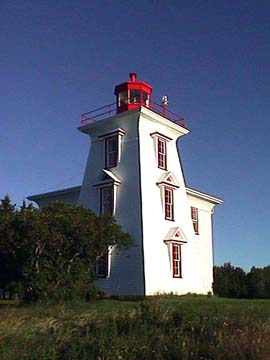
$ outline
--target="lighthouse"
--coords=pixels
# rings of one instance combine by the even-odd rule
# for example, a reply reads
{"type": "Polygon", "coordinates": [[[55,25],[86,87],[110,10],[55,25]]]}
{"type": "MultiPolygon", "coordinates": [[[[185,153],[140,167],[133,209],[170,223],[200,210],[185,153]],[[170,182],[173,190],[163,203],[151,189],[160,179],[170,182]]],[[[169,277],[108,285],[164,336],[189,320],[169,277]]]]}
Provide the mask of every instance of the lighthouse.
{"type": "Polygon", "coordinates": [[[59,199],[73,204],[78,203],[98,214],[111,214],[133,238],[134,244],[127,250],[120,250],[109,247],[107,253],[100,257],[96,264],[96,284],[99,289],[112,295],[141,296],[163,293],[185,294],[189,292],[201,294],[212,293],[213,269],[212,221],[215,206],[223,202],[220,198],[189,187],[185,182],[179,153],[178,142],[181,137],[189,134],[184,118],[169,111],[167,97],[159,104],[152,100],[152,87],[148,82],[138,79],[136,72],[131,72],[128,80],[115,86],[115,103],[89,112],[82,115],[79,131],[89,136],[90,148],[82,184],[76,187],[29,197],[41,206],[48,204],[51,200],[59,199]]]}
{"type": "Polygon", "coordinates": [[[212,270],[213,266],[211,214],[215,205],[221,203],[220,199],[187,187],[185,182],[177,145],[178,139],[189,133],[183,118],[172,115],[164,108],[167,104],[156,105],[151,98],[152,86],[145,81],[137,79],[137,74],[132,72],[128,81],[115,86],[116,106],[116,114],[99,120],[83,118],[83,123],[79,130],[91,137],[91,145],[85,173],[80,193],[79,201],[82,205],[90,208],[96,213],[110,213],[132,236],[135,244],[128,251],[118,252],[108,248],[107,259],[102,259],[101,266],[97,268],[98,283],[101,289],[115,295],[150,295],[169,292],[180,293],[194,292],[207,293],[212,291],[212,270]]]}

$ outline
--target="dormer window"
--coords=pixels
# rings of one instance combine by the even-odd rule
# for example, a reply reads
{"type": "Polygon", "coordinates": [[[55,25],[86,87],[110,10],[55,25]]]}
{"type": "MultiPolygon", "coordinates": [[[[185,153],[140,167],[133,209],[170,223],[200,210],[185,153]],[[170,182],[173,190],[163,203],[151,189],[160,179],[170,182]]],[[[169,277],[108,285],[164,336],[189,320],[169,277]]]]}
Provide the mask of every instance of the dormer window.
{"type": "Polygon", "coordinates": [[[154,145],[156,156],[157,167],[163,170],[167,170],[167,143],[172,140],[172,139],[168,137],[157,132],[150,134],[154,141],[154,145]]]}
{"type": "Polygon", "coordinates": [[[109,133],[103,135],[99,137],[100,139],[104,140],[105,146],[105,169],[109,169],[117,166],[120,161],[121,155],[122,142],[122,138],[125,133],[124,129],[119,128],[109,133]]]}

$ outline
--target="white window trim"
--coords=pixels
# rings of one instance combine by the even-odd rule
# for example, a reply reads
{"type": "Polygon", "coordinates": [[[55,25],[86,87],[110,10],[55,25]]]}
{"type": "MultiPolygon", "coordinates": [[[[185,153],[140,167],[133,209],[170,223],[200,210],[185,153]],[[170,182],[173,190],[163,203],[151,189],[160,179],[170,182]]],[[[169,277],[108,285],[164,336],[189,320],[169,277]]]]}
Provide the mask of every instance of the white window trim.
{"type": "Polygon", "coordinates": [[[109,246],[108,248],[107,268],[107,275],[105,276],[101,276],[99,275],[97,270],[98,268],[97,262],[96,261],[95,268],[96,280],[98,280],[110,278],[111,274],[111,267],[113,251],[114,246],[109,246]]]}
{"type": "Polygon", "coordinates": [[[181,279],[183,278],[182,259],[182,247],[181,243],[171,242],[171,269],[172,277],[176,279],[181,279]],[[180,259],[178,260],[180,273],[176,275],[174,272],[174,264],[173,247],[176,246],[177,246],[179,250],[179,257],[180,259]]]}
{"type": "Polygon", "coordinates": [[[99,137],[101,140],[106,142],[107,139],[117,136],[117,143],[118,147],[117,150],[117,154],[116,165],[111,167],[109,166],[108,165],[108,156],[106,147],[106,143],[104,143],[104,161],[106,169],[109,169],[115,167],[119,164],[121,160],[122,148],[122,144],[123,140],[122,139],[125,133],[125,130],[121,128],[118,128],[111,131],[100,136],[99,137]]]}
{"type": "Polygon", "coordinates": [[[112,199],[112,204],[109,203],[110,206],[111,204],[111,212],[112,213],[108,214],[113,216],[114,212],[114,202],[115,194],[114,187],[112,183],[107,183],[109,184],[99,187],[99,192],[100,214],[106,214],[104,210],[104,190],[108,188],[111,193],[112,199]]]}
{"type": "Polygon", "coordinates": [[[113,186],[113,201],[112,216],[115,216],[116,206],[117,201],[118,187],[121,183],[122,181],[111,171],[106,169],[102,169],[105,174],[107,178],[107,179],[100,182],[94,185],[94,187],[96,187],[98,189],[99,193],[98,200],[99,198],[99,205],[98,209],[99,209],[98,213],[102,213],[100,212],[101,206],[101,201],[102,201],[101,197],[101,193],[100,189],[105,187],[112,186],[113,186]]]}
{"type": "Polygon", "coordinates": [[[119,139],[117,135],[114,135],[105,139],[105,167],[108,169],[112,168],[117,166],[119,162],[119,139]],[[115,149],[111,151],[110,150],[110,145],[115,146],[115,149]],[[111,155],[113,155],[112,158],[111,160],[111,155]],[[109,161],[112,160],[111,162],[109,161]]]}
{"type": "Polygon", "coordinates": [[[155,132],[150,134],[154,142],[155,160],[158,168],[164,171],[167,171],[169,158],[168,155],[168,144],[171,140],[172,142],[172,138],[166,136],[158,132],[155,132]],[[165,168],[159,167],[158,160],[158,139],[160,139],[165,142],[166,152],[165,156],[166,160],[166,166],[165,168]]]}
{"type": "Polygon", "coordinates": [[[157,155],[158,167],[161,169],[166,171],[167,169],[167,141],[166,141],[163,139],[158,137],[157,140],[157,155]],[[159,151],[159,144],[162,144],[163,152],[161,151],[159,151]],[[163,165],[161,163],[162,161],[163,165]]]}
{"type": "Polygon", "coordinates": [[[172,221],[174,221],[175,206],[174,201],[175,193],[174,195],[174,190],[173,188],[168,186],[164,186],[164,190],[163,188],[164,194],[164,200],[163,198],[164,204],[164,216],[165,220],[172,221]],[[166,191],[169,192],[170,200],[171,200],[170,202],[166,202],[166,191]],[[168,217],[166,211],[166,207],[167,203],[170,207],[170,213],[168,217]]]}
{"type": "Polygon", "coordinates": [[[199,227],[199,209],[196,207],[195,206],[191,206],[191,217],[193,230],[195,235],[199,235],[200,234],[199,227]],[[192,215],[193,213],[193,209],[195,209],[196,215],[196,219],[194,219],[192,215]],[[196,224],[197,230],[195,230],[195,228],[194,224],[196,224]]]}
{"type": "Polygon", "coordinates": [[[163,174],[162,175],[157,182],[156,185],[160,188],[162,205],[162,212],[163,216],[166,221],[175,221],[175,196],[175,192],[179,187],[179,183],[173,173],[169,171],[163,174]],[[165,188],[169,188],[173,190],[173,219],[166,219],[165,204],[165,188]],[[170,181],[167,179],[171,179],[170,181]]]}
{"type": "Polygon", "coordinates": [[[105,183],[97,185],[95,186],[98,188],[99,192],[99,213],[102,214],[102,210],[101,212],[102,206],[102,194],[101,192],[103,188],[109,187],[113,187],[113,197],[112,212],[111,216],[115,216],[116,207],[116,203],[118,188],[119,184],[118,184],[114,182],[109,182],[105,183]]]}
{"type": "Polygon", "coordinates": [[[163,242],[167,245],[169,262],[170,273],[172,278],[181,279],[183,278],[183,255],[182,257],[183,251],[183,247],[184,243],[180,241],[175,241],[173,239],[165,241],[163,242]],[[174,276],[173,263],[173,245],[179,245],[180,247],[180,253],[181,271],[181,275],[180,277],[174,276]]]}
{"type": "Polygon", "coordinates": [[[172,278],[179,279],[183,278],[183,246],[181,245],[187,244],[188,240],[184,232],[181,227],[174,227],[170,228],[166,235],[164,239],[164,242],[167,246],[168,251],[169,261],[170,270],[172,278]],[[178,277],[174,276],[173,269],[173,244],[177,244],[181,246],[180,250],[181,259],[181,277],[178,277]]]}

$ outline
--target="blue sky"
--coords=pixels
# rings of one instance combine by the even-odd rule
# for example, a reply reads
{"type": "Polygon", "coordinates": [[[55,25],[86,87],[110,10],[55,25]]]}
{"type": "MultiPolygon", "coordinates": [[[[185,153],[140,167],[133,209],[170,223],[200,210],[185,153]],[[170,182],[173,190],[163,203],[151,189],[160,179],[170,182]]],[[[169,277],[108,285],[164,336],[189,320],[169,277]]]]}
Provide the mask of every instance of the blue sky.
{"type": "Polygon", "coordinates": [[[270,220],[269,160],[270,108],[269,96],[270,90],[270,2],[262,0],[193,0],[172,1],[152,0],[131,1],[65,0],[1,0],[0,5],[0,170],[0,197],[10,193],[12,201],[20,205],[25,197],[32,194],[80,184],[82,179],[88,151],[88,137],[75,130],[79,125],[79,114],[114,101],[113,86],[126,80],[130,71],[134,71],[153,86],[153,98],[158,99],[165,94],[169,96],[170,108],[185,115],[191,134],[181,139],[180,149],[187,185],[224,198],[224,204],[215,210],[215,263],[220,264],[228,261],[247,270],[253,265],[262,266],[270,264],[270,220]]]}

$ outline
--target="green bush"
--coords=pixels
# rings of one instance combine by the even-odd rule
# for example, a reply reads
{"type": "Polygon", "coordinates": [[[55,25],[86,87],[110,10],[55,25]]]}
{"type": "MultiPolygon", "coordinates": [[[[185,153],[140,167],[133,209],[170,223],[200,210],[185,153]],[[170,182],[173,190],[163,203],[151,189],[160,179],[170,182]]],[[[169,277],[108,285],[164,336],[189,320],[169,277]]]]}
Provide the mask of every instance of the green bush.
{"type": "Polygon", "coordinates": [[[25,302],[44,300],[52,302],[92,298],[96,293],[94,283],[94,266],[98,257],[107,252],[108,246],[113,246],[115,251],[119,248],[127,248],[132,242],[130,235],[125,232],[113,217],[103,215],[97,216],[88,209],[78,206],[73,207],[60,202],[53,202],[48,207],[38,210],[31,205],[27,206],[25,202],[20,209],[16,209],[11,203],[8,196],[0,202],[0,288],[7,290],[11,293],[17,292],[21,300],[25,302]]]}

